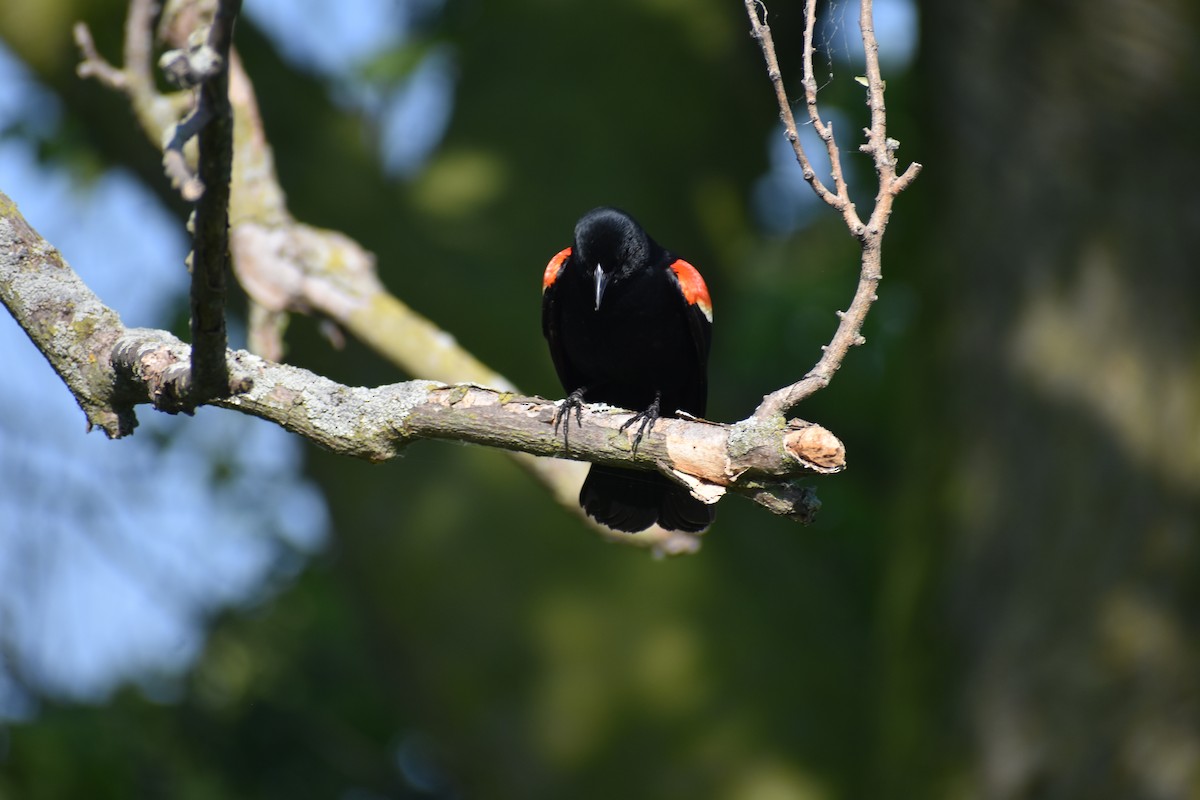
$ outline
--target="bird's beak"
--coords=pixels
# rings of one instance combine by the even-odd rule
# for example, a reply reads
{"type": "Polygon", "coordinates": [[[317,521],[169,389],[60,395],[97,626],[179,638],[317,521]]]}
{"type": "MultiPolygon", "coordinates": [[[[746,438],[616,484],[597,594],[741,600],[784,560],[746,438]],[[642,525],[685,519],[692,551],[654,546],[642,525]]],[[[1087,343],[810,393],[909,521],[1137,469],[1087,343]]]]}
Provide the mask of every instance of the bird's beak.
{"type": "Polygon", "coordinates": [[[595,310],[598,311],[605,290],[609,279],[608,275],[598,263],[593,272],[595,287],[595,310]]]}

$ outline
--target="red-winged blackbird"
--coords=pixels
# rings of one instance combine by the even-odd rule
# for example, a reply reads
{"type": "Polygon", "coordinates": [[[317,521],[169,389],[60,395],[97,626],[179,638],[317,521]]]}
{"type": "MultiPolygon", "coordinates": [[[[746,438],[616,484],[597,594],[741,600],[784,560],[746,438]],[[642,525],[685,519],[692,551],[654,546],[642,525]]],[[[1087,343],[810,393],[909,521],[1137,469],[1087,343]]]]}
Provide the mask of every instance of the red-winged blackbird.
{"type": "MultiPolygon", "coordinates": [[[[712,312],[708,289],[695,267],[658,245],[630,215],[612,208],[597,208],[584,215],[576,225],[573,246],[560,251],[549,263],[543,277],[542,324],[557,373],[568,395],[556,417],[569,427],[572,408],[576,413],[584,399],[642,411],[625,425],[640,424],[634,445],[659,416],[674,415],[680,410],[699,417],[705,413],[707,388],[706,366],[711,342],[712,312]]],[[[590,517],[611,528],[634,533],[656,524],[672,530],[701,531],[713,522],[715,510],[660,473],[593,465],[581,489],[580,503],[590,517]]]]}

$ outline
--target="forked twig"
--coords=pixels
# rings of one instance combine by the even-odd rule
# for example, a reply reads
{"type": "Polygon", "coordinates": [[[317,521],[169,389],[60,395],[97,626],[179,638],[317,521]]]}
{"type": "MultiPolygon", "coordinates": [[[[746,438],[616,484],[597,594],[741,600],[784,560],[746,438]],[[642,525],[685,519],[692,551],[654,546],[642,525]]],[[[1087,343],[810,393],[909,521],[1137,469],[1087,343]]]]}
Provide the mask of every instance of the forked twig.
{"type": "Polygon", "coordinates": [[[804,175],[819,197],[841,214],[850,233],[859,241],[862,252],[859,283],[849,309],[837,312],[841,322],[819,361],[800,381],[767,395],[753,414],[759,419],[783,415],[804,399],[828,385],[850,348],[863,343],[862,326],[869,308],[877,298],[876,287],[881,277],[881,243],[895,197],[915,179],[922,165],[912,162],[903,174],[897,177],[895,151],[900,144],[887,136],[884,85],[879,66],[878,47],[874,29],[872,0],[860,0],[860,27],[866,58],[867,103],[871,113],[871,126],[864,131],[868,139],[859,149],[873,157],[879,185],[870,217],[865,224],[850,199],[840,160],[840,152],[831,125],[821,118],[817,103],[817,88],[813,68],[816,0],[807,0],[803,60],[805,102],[811,124],[828,149],[834,186],[832,191],[820,181],[804,151],[782,78],[762,0],[744,0],[754,38],[759,42],[775,92],[785,130],[804,175]]]}

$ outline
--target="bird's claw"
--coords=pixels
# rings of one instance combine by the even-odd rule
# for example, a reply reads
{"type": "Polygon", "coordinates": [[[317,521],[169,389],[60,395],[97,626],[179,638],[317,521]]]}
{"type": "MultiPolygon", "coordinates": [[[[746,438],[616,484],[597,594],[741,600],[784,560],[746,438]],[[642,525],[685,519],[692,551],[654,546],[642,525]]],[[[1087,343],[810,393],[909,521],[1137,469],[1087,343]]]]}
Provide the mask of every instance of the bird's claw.
{"type": "Polygon", "coordinates": [[[569,394],[558,407],[553,418],[554,433],[557,437],[561,425],[563,431],[564,447],[569,447],[569,424],[571,412],[574,409],[577,425],[582,429],[582,417],[583,397],[587,387],[580,387],[569,394]]]}
{"type": "Polygon", "coordinates": [[[622,425],[619,430],[623,432],[638,422],[638,428],[633,438],[632,450],[635,454],[647,430],[652,430],[654,424],[660,416],[660,407],[661,393],[656,393],[655,398],[650,406],[634,415],[622,425]]]}

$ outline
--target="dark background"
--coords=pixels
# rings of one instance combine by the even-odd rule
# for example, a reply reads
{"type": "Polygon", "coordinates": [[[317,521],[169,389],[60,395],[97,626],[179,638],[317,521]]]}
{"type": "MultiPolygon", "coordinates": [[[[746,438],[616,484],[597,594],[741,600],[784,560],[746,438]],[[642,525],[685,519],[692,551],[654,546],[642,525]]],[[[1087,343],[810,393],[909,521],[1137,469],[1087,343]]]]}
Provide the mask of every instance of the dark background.
{"type": "MultiPolygon", "coordinates": [[[[888,78],[889,132],[926,170],[897,206],[885,246],[884,279],[865,336],[831,386],[797,411],[845,440],[850,469],[815,483],[825,506],[815,526],[803,529],[736,498],[725,501],[699,555],[656,562],[639,550],[602,543],[500,452],[422,443],[397,462],[377,467],[308,449],[307,469],[325,491],[334,522],[330,545],[275,598],[213,617],[207,648],[169,703],[129,688],[98,707],[45,698],[35,719],[7,727],[0,752],[0,797],[928,798],[1183,798],[1200,796],[1200,349],[1197,337],[1200,225],[1200,10],[1184,0],[923,1],[917,62],[888,78]]],[[[539,330],[538,278],[584,209],[619,204],[705,272],[716,308],[710,417],[734,421],[813,364],[855,286],[858,251],[832,212],[788,235],[764,233],[751,204],[778,112],[739,1],[643,2],[449,1],[409,46],[449,43],[459,69],[452,122],[433,158],[409,180],[383,174],[364,123],[339,109],[315,78],[291,68],[247,21],[237,32],[293,213],[302,221],[343,231],[376,253],[386,286],[528,392],[559,393],[539,330]]],[[[118,53],[124,5],[112,0],[8,0],[0,9],[0,37],[65,101],[65,151],[132,168],[178,209],[122,98],[75,77],[70,24],[86,18],[105,53],[118,53]]],[[[349,384],[377,385],[403,377],[360,344],[335,352],[309,319],[292,322],[288,359],[349,384]]],[[[771,3],[771,21],[793,97],[799,94],[800,2],[771,3]]],[[[854,67],[838,64],[822,98],[858,114],[854,67]]],[[[837,132],[861,179],[871,173],[850,120],[837,132]]]]}

